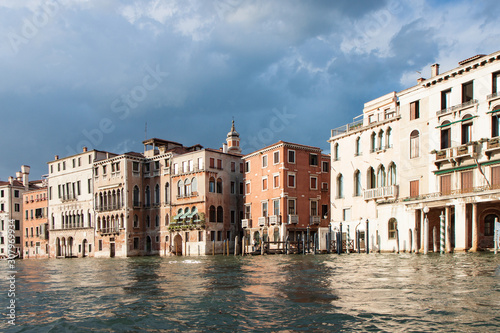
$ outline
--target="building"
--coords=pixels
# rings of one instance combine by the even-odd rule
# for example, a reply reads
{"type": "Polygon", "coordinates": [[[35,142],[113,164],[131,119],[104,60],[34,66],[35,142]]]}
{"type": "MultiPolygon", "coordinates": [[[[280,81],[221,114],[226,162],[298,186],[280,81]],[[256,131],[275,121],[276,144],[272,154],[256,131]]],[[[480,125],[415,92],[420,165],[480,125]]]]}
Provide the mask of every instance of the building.
{"type": "Polygon", "coordinates": [[[218,150],[205,148],[200,145],[186,147],[179,143],[155,138],[144,140],[144,153],[126,153],[94,162],[94,196],[96,215],[96,245],[95,256],[103,257],[149,255],[203,255],[223,252],[228,247],[233,251],[235,237],[240,235],[240,219],[242,215],[242,194],[238,192],[242,186],[243,172],[239,144],[239,134],[235,131],[234,122],[222,148],[218,150]]]}
{"type": "Polygon", "coordinates": [[[350,243],[353,248],[366,246],[364,235],[368,221],[368,240],[370,250],[393,251],[431,251],[438,242],[441,223],[444,227],[446,251],[464,251],[491,248],[493,244],[494,221],[500,216],[499,202],[500,194],[500,153],[498,116],[500,112],[500,51],[489,55],[479,55],[460,62],[458,67],[440,74],[438,64],[432,65],[430,79],[419,79],[416,85],[405,90],[388,94],[366,104],[360,119],[332,131],[330,139],[332,154],[332,225],[344,233],[344,238],[354,239],[356,230],[363,236],[359,244],[350,243]]]}
{"type": "Polygon", "coordinates": [[[14,229],[14,234],[15,250],[18,255],[22,257],[23,249],[22,236],[23,204],[23,193],[30,188],[29,177],[30,167],[26,165],[21,166],[21,171],[16,173],[16,177],[9,177],[7,181],[0,181],[0,256],[4,257],[9,255],[9,251],[8,247],[9,243],[9,229],[13,227],[14,229]]]}
{"type": "Polygon", "coordinates": [[[35,182],[30,183],[30,190],[23,192],[23,202],[24,218],[22,224],[24,231],[22,238],[22,244],[24,245],[23,254],[24,259],[36,258],[36,259],[49,257],[49,244],[48,239],[49,233],[48,218],[48,193],[46,184],[46,180],[42,180],[35,183],[40,188],[33,188],[35,182]]]}
{"type": "Polygon", "coordinates": [[[49,228],[49,249],[50,257],[79,257],[94,256],[95,245],[94,244],[95,222],[93,179],[94,162],[107,159],[115,155],[108,152],[95,150],[89,151],[84,147],[82,153],[63,158],[56,155],[53,161],[48,162],[49,172],[48,178],[49,228]]]}
{"type": "MultiPolygon", "coordinates": [[[[245,230],[245,237],[248,241],[247,251],[254,251],[259,249],[261,241],[282,242],[288,240],[293,242],[305,239],[309,233],[311,242],[315,238],[315,234],[319,234],[319,240],[323,240],[322,249],[326,249],[325,236],[328,231],[330,216],[329,204],[330,164],[330,157],[321,153],[320,148],[280,141],[275,144],[254,152],[243,157],[245,170],[244,187],[244,218],[241,225],[245,230]]],[[[280,244],[276,243],[269,245],[276,249],[280,244]]]]}

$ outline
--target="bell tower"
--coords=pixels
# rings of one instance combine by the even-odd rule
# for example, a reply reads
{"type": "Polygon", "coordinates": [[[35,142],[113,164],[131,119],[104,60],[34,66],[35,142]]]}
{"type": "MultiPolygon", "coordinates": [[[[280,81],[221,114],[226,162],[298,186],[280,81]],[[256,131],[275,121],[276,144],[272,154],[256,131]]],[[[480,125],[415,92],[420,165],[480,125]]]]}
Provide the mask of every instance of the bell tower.
{"type": "Polygon", "coordinates": [[[242,151],[240,147],[240,141],[239,134],[235,129],[234,118],[232,121],[232,125],[231,130],[227,135],[226,141],[227,143],[227,151],[230,153],[236,153],[241,154],[242,151]]]}

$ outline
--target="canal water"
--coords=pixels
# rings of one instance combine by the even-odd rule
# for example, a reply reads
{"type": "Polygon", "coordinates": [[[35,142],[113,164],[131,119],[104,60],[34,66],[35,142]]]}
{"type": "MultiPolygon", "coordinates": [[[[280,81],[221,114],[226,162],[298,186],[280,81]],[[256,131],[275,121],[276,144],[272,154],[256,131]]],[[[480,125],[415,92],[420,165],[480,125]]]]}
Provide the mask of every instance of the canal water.
{"type": "MultiPolygon", "coordinates": [[[[86,331],[119,332],[129,331],[152,332],[162,331],[181,332],[320,332],[378,331],[395,332],[500,332],[500,255],[486,254],[423,255],[397,254],[348,254],[333,255],[280,255],[233,257],[214,256],[200,257],[150,257],[102,259],[86,258],[81,259],[17,260],[16,289],[16,326],[10,326],[6,320],[9,283],[5,277],[0,281],[2,317],[0,332],[82,332],[86,331]]],[[[7,266],[4,260],[0,265],[3,272],[7,272],[7,266]]]]}

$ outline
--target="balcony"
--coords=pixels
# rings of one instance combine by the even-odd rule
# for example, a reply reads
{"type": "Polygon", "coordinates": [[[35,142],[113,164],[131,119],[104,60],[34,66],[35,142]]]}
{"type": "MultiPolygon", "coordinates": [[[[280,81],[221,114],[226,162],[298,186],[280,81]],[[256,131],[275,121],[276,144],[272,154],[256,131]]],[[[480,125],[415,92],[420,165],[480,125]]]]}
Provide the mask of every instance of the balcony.
{"type": "Polygon", "coordinates": [[[119,234],[120,231],[118,227],[113,227],[115,228],[102,228],[98,230],[98,234],[99,232],[103,237],[103,235],[118,234],[119,234]]]}
{"type": "Polygon", "coordinates": [[[459,162],[463,159],[468,158],[477,158],[478,150],[478,142],[470,142],[470,143],[456,147],[447,148],[437,151],[435,150],[431,152],[436,155],[434,163],[439,168],[441,163],[445,162],[449,162],[454,165],[459,162]]]}
{"type": "Polygon", "coordinates": [[[61,196],[61,201],[63,202],[76,200],[76,195],[73,193],[69,193],[67,194],[63,194],[62,198],[61,196]]]}
{"type": "Polygon", "coordinates": [[[494,93],[493,93],[487,96],[487,100],[490,100],[500,96],[500,92],[496,92],[494,93]]]}
{"type": "Polygon", "coordinates": [[[97,205],[96,207],[96,211],[101,212],[117,210],[121,209],[125,206],[122,204],[111,204],[109,205],[103,205],[101,206],[97,205]]]}
{"type": "Polygon", "coordinates": [[[261,227],[266,226],[267,218],[268,217],[259,217],[258,220],[258,225],[261,227]]]}
{"type": "Polygon", "coordinates": [[[298,224],[299,220],[299,216],[297,215],[288,215],[288,224],[298,224]]]}
{"type": "Polygon", "coordinates": [[[271,215],[273,216],[269,216],[269,224],[272,225],[276,225],[281,223],[281,219],[280,217],[282,216],[278,215],[271,215]]]}
{"type": "Polygon", "coordinates": [[[500,137],[494,137],[496,138],[489,139],[487,142],[487,146],[485,151],[484,152],[486,156],[490,159],[492,154],[496,151],[500,151],[500,137]]]}
{"type": "Polygon", "coordinates": [[[440,110],[436,112],[436,116],[441,116],[457,111],[470,107],[474,106],[474,105],[478,104],[478,100],[477,99],[473,99],[455,106],[450,107],[445,109],[440,110]]]}
{"type": "Polygon", "coordinates": [[[242,228],[249,228],[247,227],[251,226],[251,219],[242,219],[241,224],[242,224],[242,228]]]}
{"type": "Polygon", "coordinates": [[[381,199],[389,199],[393,198],[393,199],[397,198],[398,194],[398,185],[390,185],[392,186],[388,186],[371,189],[365,190],[363,194],[364,200],[381,199]]]}
{"type": "Polygon", "coordinates": [[[139,201],[135,201],[134,199],[133,206],[135,208],[141,208],[141,202],[139,201]]]}
{"type": "Polygon", "coordinates": [[[321,220],[321,217],[319,216],[310,216],[310,224],[320,224],[321,220]]]}

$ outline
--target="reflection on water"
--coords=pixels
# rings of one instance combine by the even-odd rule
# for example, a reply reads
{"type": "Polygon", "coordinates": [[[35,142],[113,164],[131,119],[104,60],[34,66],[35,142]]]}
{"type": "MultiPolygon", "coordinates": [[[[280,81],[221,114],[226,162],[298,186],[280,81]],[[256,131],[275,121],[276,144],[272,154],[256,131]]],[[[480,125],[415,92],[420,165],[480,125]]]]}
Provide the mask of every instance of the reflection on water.
{"type": "MultiPolygon", "coordinates": [[[[4,319],[0,324],[0,330],[23,331],[155,331],[159,330],[201,332],[267,331],[278,332],[310,331],[406,331],[480,332],[500,330],[500,257],[492,254],[420,255],[364,255],[352,254],[348,255],[309,255],[237,257],[166,258],[150,257],[116,259],[75,259],[18,261],[17,287],[18,291],[17,326],[12,329],[4,319]]],[[[0,284],[2,308],[7,305],[7,281],[1,278],[0,284]]],[[[2,269],[6,270],[5,262],[1,262],[2,269]]]]}

